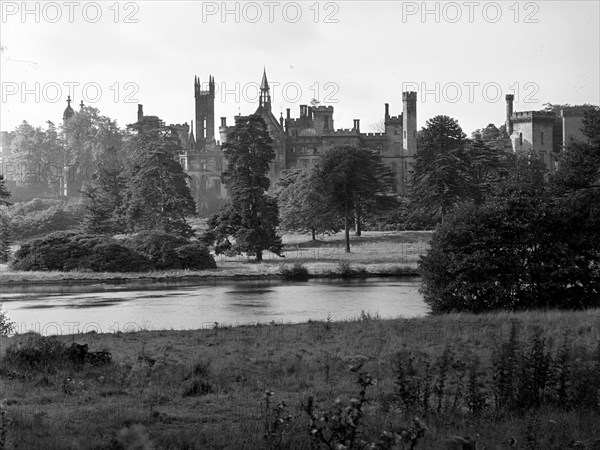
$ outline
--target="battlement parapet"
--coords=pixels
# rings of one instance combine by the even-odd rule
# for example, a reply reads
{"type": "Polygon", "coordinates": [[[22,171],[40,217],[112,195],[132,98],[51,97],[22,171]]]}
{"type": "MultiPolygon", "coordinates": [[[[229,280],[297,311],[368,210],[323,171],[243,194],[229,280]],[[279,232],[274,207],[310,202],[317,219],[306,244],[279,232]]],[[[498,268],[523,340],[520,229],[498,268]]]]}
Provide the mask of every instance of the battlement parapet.
{"type": "Polygon", "coordinates": [[[312,111],[315,112],[332,112],[334,111],[334,107],[332,106],[325,106],[319,105],[321,106],[312,107],[312,111]]]}
{"type": "Polygon", "coordinates": [[[511,116],[511,120],[514,122],[526,122],[534,120],[554,120],[556,115],[552,112],[546,111],[526,111],[524,112],[514,112],[511,116]]]}
{"type": "Polygon", "coordinates": [[[402,123],[403,115],[401,114],[402,115],[394,116],[390,116],[385,119],[385,124],[393,123],[392,124],[398,123],[402,123]]]}
{"type": "Polygon", "coordinates": [[[417,92],[415,91],[406,91],[408,92],[403,92],[402,95],[403,101],[415,101],[416,103],[417,97],[417,92]]]}
{"type": "Polygon", "coordinates": [[[361,133],[361,136],[368,137],[385,137],[385,133],[377,132],[373,132],[371,133],[361,133]]]}

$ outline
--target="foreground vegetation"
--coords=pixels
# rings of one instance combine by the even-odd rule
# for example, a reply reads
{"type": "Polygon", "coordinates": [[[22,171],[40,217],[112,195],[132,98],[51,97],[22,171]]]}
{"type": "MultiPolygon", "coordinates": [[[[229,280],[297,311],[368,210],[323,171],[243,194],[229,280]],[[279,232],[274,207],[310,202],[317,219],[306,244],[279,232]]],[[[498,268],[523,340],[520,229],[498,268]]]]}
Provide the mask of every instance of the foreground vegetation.
{"type": "Polygon", "coordinates": [[[380,321],[365,315],[355,322],[312,322],[296,325],[270,325],[191,331],[169,331],[63,336],[47,339],[27,334],[1,340],[0,386],[5,448],[85,449],[148,448],[166,449],[249,448],[438,448],[536,449],[598,448],[600,413],[600,387],[597,375],[600,365],[600,310],[583,312],[541,312],[446,315],[417,319],[380,321]]]}

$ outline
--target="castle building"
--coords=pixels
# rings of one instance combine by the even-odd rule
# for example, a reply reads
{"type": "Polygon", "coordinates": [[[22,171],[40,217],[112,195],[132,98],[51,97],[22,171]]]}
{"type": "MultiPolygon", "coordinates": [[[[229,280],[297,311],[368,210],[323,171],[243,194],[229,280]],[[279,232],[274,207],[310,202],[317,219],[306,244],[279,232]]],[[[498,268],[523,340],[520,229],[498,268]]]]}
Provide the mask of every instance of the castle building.
{"type": "MultiPolygon", "coordinates": [[[[266,71],[263,72],[260,88],[259,103],[255,113],[264,119],[273,142],[275,158],[271,165],[269,176],[272,188],[284,170],[291,169],[307,170],[317,164],[324,153],[335,146],[349,144],[376,151],[395,176],[394,190],[397,195],[405,195],[408,191],[409,175],[415,162],[417,147],[417,96],[415,92],[402,93],[403,113],[392,117],[389,112],[389,104],[385,103],[384,132],[366,133],[360,131],[360,119],[354,119],[352,129],[336,129],[334,125],[334,106],[300,105],[298,117],[293,118],[288,107],[285,117],[276,118],[272,111],[271,96],[266,71]]],[[[220,146],[227,141],[227,136],[232,127],[227,125],[227,118],[222,116],[219,131],[220,142],[214,139],[214,77],[209,76],[208,89],[202,90],[198,76],[194,81],[195,115],[195,136],[194,125],[180,124],[171,125],[177,130],[184,150],[181,163],[191,178],[191,189],[201,215],[207,215],[216,211],[227,199],[226,189],[221,185],[221,175],[226,163],[220,146]]],[[[144,115],[139,104],[138,119],[144,115]]]]}
{"type": "Polygon", "coordinates": [[[505,98],[506,102],[506,130],[511,142],[513,152],[528,151],[538,154],[550,173],[555,172],[559,155],[565,145],[572,139],[587,141],[582,131],[584,114],[593,107],[586,107],[562,108],[560,112],[548,111],[535,111],[513,112],[514,95],[508,93],[505,98]]]}

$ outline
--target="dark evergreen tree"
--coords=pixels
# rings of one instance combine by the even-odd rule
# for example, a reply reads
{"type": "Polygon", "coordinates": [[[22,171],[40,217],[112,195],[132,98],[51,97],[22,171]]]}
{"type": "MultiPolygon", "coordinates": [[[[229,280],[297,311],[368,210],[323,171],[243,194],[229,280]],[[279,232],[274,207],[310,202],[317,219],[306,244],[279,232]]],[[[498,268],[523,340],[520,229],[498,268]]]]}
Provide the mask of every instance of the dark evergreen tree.
{"type": "Polygon", "coordinates": [[[418,150],[411,182],[411,198],[415,204],[425,212],[438,217],[445,215],[455,204],[468,197],[468,188],[463,177],[466,170],[464,158],[464,149],[466,142],[466,136],[456,120],[446,116],[437,116],[427,121],[426,126],[418,135],[418,150]]]}
{"type": "Polygon", "coordinates": [[[508,176],[509,170],[509,162],[512,158],[502,150],[494,149],[481,139],[475,139],[467,141],[461,156],[463,171],[460,175],[464,184],[466,190],[464,194],[465,198],[469,198],[477,205],[482,204],[486,198],[490,196],[496,186],[502,178],[508,176]]]}
{"type": "Polygon", "coordinates": [[[378,196],[386,195],[391,190],[391,174],[383,168],[380,158],[370,151],[350,145],[344,145],[333,148],[325,153],[318,166],[316,179],[318,183],[318,191],[323,193],[328,208],[343,220],[345,233],[346,247],[346,252],[350,252],[349,230],[352,217],[355,216],[355,220],[361,220],[361,216],[369,205],[378,196]]]}
{"type": "Polygon", "coordinates": [[[245,253],[258,261],[262,260],[264,249],[280,255],[282,244],[281,237],[277,235],[276,229],[279,224],[277,201],[266,194],[270,186],[268,175],[270,164],[275,157],[271,138],[264,120],[259,115],[237,116],[234,128],[228,133],[227,141],[223,146],[223,151],[227,161],[227,168],[223,175],[223,179],[231,199],[219,212],[211,217],[208,222],[209,228],[205,238],[206,242],[214,242],[216,253],[238,254],[245,253]]]}
{"type": "Polygon", "coordinates": [[[111,147],[100,157],[94,177],[94,181],[85,185],[82,192],[88,201],[85,207],[87,211],[83,221],[82,228],[85,233],[106,234],[112,234],[126,231],[126,223],[122,214],[123,200],[126,193],[126,183],[124,167],[120,161],[115,148],[111,147]]]}
{"type": "Polygon", "coordinates": [[[188,237],[192,235],[193,231],[185,219],[195,214],[195,205],[187,182],[188,178],[178,160],[183,151],[176,131],[167,126],[156,116],[146,116],[140,121],[128,127],[132,133],[126,144],[126,151],[129,157],[125,173],[126,189],[123,205],[123,216],[130,231],[152,230],[158,229],[188,237]]]}
{"type": "Polygon", "coordinates": [[[6,187],[5,183],[4,176],[0,174],[0,262],[4,263],[8,260],[10,253],[11,239],[10,220],[4,212],[4,206],[9,205],[8,199],[10,198],[10,193],[6,187]]]}

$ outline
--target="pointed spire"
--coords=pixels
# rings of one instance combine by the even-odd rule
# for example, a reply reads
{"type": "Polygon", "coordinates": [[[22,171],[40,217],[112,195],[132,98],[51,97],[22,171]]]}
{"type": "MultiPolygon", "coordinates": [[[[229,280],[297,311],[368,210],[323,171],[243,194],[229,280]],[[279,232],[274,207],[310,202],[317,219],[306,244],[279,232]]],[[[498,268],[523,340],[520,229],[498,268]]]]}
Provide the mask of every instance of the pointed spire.
{"type": "Polygon", "coordinates": [[[269,90],[269,87],[266,74],[266,68],[264,68],[263,71],[263,75],[260,88],[262,90],[269,90]]]}
{"type": "Polygon", "coordinates": [[[266,72],[266,67],[263,70],[263,75],[260,88],[259,108],[263,107],[270,110],[271,106],[271,102],[270,91],[267,79],[266,72]]]}

